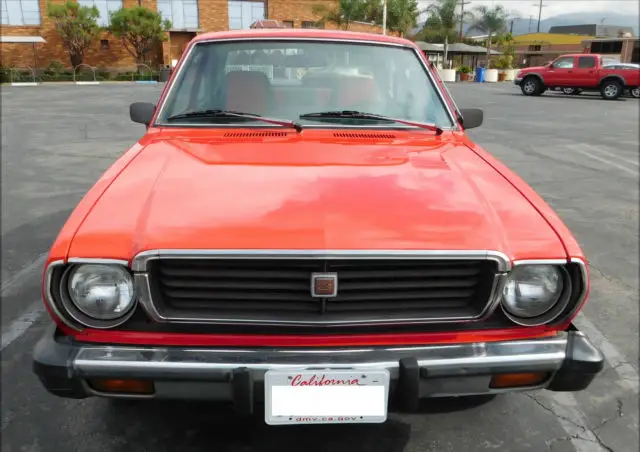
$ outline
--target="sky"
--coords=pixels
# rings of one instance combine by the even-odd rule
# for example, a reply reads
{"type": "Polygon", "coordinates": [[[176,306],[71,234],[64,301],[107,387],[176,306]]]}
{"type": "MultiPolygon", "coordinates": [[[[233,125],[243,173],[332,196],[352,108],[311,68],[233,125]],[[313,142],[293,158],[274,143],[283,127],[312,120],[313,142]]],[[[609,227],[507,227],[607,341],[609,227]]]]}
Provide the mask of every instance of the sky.
{"type": "MultiPolygon", "coordinates": [[[[605,18],[607,11],[623,14],[638,15],[639,11],[639,0],[543,0],[544,7],[542,11],[542,19],[553,16],[575,12],[579,12],[602,11],[605,18]]],[[[501,4],[507,11],[516,13],[523,18],[527,18],[532,15],[537,18],[539,0],[464,0],[472,2],[464,6],[467,8],[472,8],[479,5],[485,5],[489,6],[501,4]]],[[[419,0],[420,7],[426,7],[430,2],[429,0],[419,0]]]]}

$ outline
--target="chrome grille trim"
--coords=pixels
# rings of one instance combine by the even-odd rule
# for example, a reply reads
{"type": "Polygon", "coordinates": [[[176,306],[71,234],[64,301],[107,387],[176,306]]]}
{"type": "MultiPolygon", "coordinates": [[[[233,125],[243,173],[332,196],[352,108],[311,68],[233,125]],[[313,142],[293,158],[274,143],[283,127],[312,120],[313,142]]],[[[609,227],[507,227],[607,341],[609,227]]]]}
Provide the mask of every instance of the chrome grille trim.
{"type": "Polygon", "coordinates": [[[329,327],[362,326],[371,326],[472,322],[481,321],[491,316],[500,303],[502,290],[506,281],[507,273],[511,268],[511,262],[503,253],[484,250],[458,250],[448,251],[426,250],[152,250],[139,253],[132,261],[131,267],[134,272],[135,284],[139,303],[152,320],[159,323],[250,325],[273,326],[325,326],[329,327]],[[494,277],[489,298],[480,314],[473,317],[399,318],[382,320],[347,320],[343,321],[309,320],[302,321],[294,320],[236,319],[208,317],[184,314],[174,317],[165,316],[153,302],[148,270],[149,262],[161,258],[182,259],[288,259],[397,259],[434,260],[489,260],[497,263],[497,272],[494,277]]]}
{"type": "Polygon", "coordinates": [[[136,255],[132,261],[131,268],[134,272],[147,272],[147,262],[156,259],[165,258],[180,259],[206,259],[210,258],[241,259],[398,259],[443,260],[447,259],[456,260],[464,260],[487,259],[496,262],[498,266],[498,272],[508,272],[512,266],[510,259],[503,252],[487,250],[318,250],[238,249],[216,250],[208,249],[194,250],[182,249],[159,249],[144,251],[136,255]]]}

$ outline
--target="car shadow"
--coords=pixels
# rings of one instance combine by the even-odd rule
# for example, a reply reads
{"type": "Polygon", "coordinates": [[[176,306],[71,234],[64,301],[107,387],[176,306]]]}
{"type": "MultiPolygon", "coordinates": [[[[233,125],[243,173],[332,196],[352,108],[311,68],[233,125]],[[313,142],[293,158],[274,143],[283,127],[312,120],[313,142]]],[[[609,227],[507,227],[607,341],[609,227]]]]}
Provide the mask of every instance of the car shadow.
{"type": "MultiPolygon", "coordinates": [[[[556,93],[546,93],[540,96],[533,96],[538,99],[545,98],[567,98],[579,100],[604,101],[604,99],[598,94],[594,94],[592,95],[588,94],[572,95],[568,95],[556,93]]],[[[508,96],[515,96],[526,97],[522,93],[516,92],[499,92],[495,95],[508,96]]],[[[634,99],[622,96],[615,100],[625,102],[634,99]]]]}
{"type": "MultiPolygon", "coordinates": [[[[261,413],[263,408],[258,406],[254,415],[243,417],[235,415],[230,405],[206,402],[103,400],[105,411],[102,418],[107,432],[115,436],[126,438],[127,443],[140,445],[145,450],[163,451],[186,450],[193,452],[206,451],[227,452],[269,452],[294,450],[308,452],[348,452],[371,451],[402,452],[410,441],[411,425],[392,414],[384,424],[343,425],[316,425],[270,426],[265,423],[261,413]]],[[[468,398],[447,398],[423,400],[415,415],[448,413],[472,408],[490,401],[490,397],[468,398]]]]}

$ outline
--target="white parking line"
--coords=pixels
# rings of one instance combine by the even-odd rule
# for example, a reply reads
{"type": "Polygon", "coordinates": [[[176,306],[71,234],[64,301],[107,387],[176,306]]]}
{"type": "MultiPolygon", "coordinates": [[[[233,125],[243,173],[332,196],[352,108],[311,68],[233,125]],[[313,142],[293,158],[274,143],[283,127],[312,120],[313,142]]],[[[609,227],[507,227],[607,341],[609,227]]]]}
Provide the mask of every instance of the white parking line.
{"type": "Polygon", "coordinates": [[[572,150],[577,153],[581,154],[599,162],[610,166],[618,169],[634,176],[640,176],[640,174],[637,169],[630,168],[617,163],[598,156],[585,150],[583,145],[574,144],[576,145],[568,144],[566,147],[572,150]]]}
{"type": "Polygon", "coordinates": [[[48,253],[43,253],[35,260],[21,269],[13,276],[4,280],[0,284],[0,295],[5,296],[11,288],[21,282],[21,280],[35,270],[39,266],[43,264],[46,260],[48,253]]]}
{"type": "Polygon", "coordinates": [[[31,303],[29,307],[24,314],[21,315],[18,319],[14,320],[2,335],[1,340],[1,345],[0,350],[2,350],[19,338],[30,328],[32,324],[36,322],[45,310],[43,302],[38,300],[38,301],[31,303]]]}
{"type": "MultiPolygon", "coordinates": [[[[633,160],[627,159],[615,153],[607,151],[599,147],[594,146],[586,144],[580,145],[587,148],[593,152],[604,154],[612,158],[625,163],[635,166],[640,166],[640,162],[637,160],[633,160]]],[[[637,142],[636,145],[637,147],[637,142]]]]}

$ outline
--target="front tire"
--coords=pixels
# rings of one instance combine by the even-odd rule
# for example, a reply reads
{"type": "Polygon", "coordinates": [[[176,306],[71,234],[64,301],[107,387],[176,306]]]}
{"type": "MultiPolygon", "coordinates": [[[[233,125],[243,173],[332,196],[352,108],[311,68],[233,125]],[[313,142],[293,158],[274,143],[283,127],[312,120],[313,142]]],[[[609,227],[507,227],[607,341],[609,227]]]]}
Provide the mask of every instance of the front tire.
{"type": "Polygon", "coordinates": [[[602,98],[606,100],[614,100],[618,99],[623,92],[623,86],[619,81],[615,80],[606,80],[602,85],[600,90],[602,98]]]}
{"type": "Polygon", "coordinates": [[[544,90],[544,87],[541,82],[537,77],[529,76],[522,81],[521,88],[522,93],[526,96],[537,96],[541,95],[544,90]]]}

